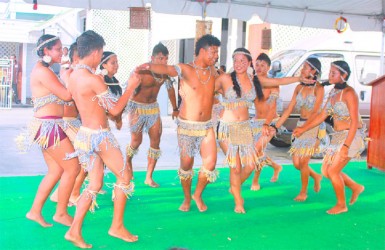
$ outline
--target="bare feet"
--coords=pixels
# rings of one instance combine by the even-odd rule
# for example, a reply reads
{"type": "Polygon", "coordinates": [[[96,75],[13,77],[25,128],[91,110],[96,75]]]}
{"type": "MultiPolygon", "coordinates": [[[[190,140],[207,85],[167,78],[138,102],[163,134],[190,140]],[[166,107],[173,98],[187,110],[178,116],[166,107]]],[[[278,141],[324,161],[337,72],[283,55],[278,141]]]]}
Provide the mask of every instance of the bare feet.
{"type": "Polygon", "coordinates": [[[189,200],[185,199],[179,208],[179,210],[184,212],[188,212],[190,209],[191,200],[189,200]]]}
{"type": "Polygon", "coordinates": [[[79,200],[80,195],[76,196],[72,196],[72,194],[69,199],[68,206],[69,207],[76,206],[77,204],[78,198],[79,200]]]}
{"type": "Polygon", "coordinates": [[[243,206],[244,205],[236,205],[234,209],[235,214],[236,213],[240,213],[245,214],[246,212],[243,206]]]}
{"type": "Polygon", "coordinates": [[[138,236],[136,235],[131,234],[126,228],[122,226],[122,227],[114,229],[110,228],[110,229],[108,232],[109,235],[123,240],[123,241],[130,242],[134,242],[138,241],[138,236]]]}
{"type": "Polygon", "coordinates": [[[53,220],[58,223],[62,224],[66,226],[71,226],[72,222],[73,222],[73,218],[68,214],[58,215],[55,214],[53,217],[53,220]]]}
{"type": "Polygon", "coordinates": [[[253,191],[257,191],[260,190],[260,184],[253,184],[255,183],[252,184],[250,189],[253,191]]]}
{"type": "Polygon", "coordinates": [[[282,166],[277,164],[275,165],[278,166],[274,168],[274,172],[272,177],[270,181],[272,182],[276,182],[278,180],[280,172],[282,171],[282,166]]]}
{"type": "Polygon", "coordinates": [[[34,214],[31,212],[29,212],[26,214],[26,218],[30,220],[34,221],[41,225],[43,227],[52,227],[53,225],[54,224],[47,223],[44,219],[41,214],[34,214]]]}
{"type": "Polygon", "coordinates": [[[317,174],[315,178],[314,179],[314,190],[317,194],[319,192],[321,188],[321,184],[322,176],[321,174],[317,174]]]}
{"type": "Polygon", "coordinates": [[[242,214],[246,213],[245,209],[244,208],[244,201],[241,197],[240,201],[239,199],[238,202],[236,202],[234,210],[235,213],[242,213],[242,214]]]}
{"type": "Polygon", "coordinates": [[[352,189],[352,194],[349,204],[352,205],[357,201],[358,197],[364,190],[365,189],[364,186],[358,184],[356,188],[352,189]]]}
{"type": "Polygon", "coordinates": [[[102,189],[97,193],[103,195],[107,193],[108,192],[102,189]]]}
{"type": "Polygon", "coordinates": [[[91,244],[87,244],[81,236],[76,236],[72,235],[68,232],[67,232],[64,237],[67,240],[71,242],[76,246],[80,248],[92,248],[92,246],[91,244]]]}
{"type": "Polygon", "coordinates": [[[302,202],[306,201],[307,197],[307,194],[305,193],[299,193],[294,199],[295,201],[302,202]]]}
{"type": "Polygon", "coordinates": [[[159,183],[158,185],[154,180],[151,179],[147,180],[147,178],[144,182],[144,184],[149,186],[155,188],[159,187],[159,183]]]}
{"type": "Polygon", "coordinates": [[[345,205],[341,206],[339,205],[337,205],[327,211],[328,214],[334,215],[346,212],[348,211],[347,207],[345,205]]]}
{"type": "Polygon", "coordinates": [[[197,198],[196,199],[195,195],[193,195],[192,198],[196,203],[197,207],[200,212],[203,212],[207,210],[207,206],[204,203],[201,197],[197,198]]]}
{"type": "Polygon", "coordinates": [[[50,199],[52,202],[56,202],[57,204],[58,200],[58,189],[54,189],[56,190],[51,194],[50,199]]]}

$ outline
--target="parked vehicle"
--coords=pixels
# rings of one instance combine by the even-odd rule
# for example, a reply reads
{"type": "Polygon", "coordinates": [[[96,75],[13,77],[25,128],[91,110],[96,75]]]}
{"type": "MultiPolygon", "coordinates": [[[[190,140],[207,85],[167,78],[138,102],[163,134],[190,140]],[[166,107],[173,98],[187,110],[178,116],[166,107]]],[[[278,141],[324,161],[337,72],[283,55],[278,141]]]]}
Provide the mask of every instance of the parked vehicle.
{"type": "MultiPolygon", "coordinates": [[[[270,72],[273,77],[299,76],[304,61],[309,57],[316,57],[321,61],[322,67],[322,73],[320,81],[327,81],[331,62],[338,60],[344,60],[349,63],[352,73],[347,83],[354,88],[359,98],[359,111],[364,122],[369,126],[370,111],[371,89],[367,84],[380,76],[380,63],[381,33],[373,32],[358,32],[344,35],[337,35],[333,38],[321,37],[311,39],[300,43],[287,50],[282,51],[272,57],[272,68],[270,72]]],[[[295,127],[300,114],[292,113],[283,126],[288,130],[279,134],[271,140],[271,144],[278,147],[288,147],[291,143],[291,132],[295,127]]],[[[282,105],[277,109],[280,115],[288,105],[292,97],[296,84],[280,87],[280,96],[282,99],[282,105]]],[[[332,87],[328,85],[325,89],[325,101],[332,87]]],[[[328,145],[329,141],[329,137],[320,144],[328,145]]],[[[329,133],[333,131],[332,127],[329,123],[327,130],[329,133]]]]}

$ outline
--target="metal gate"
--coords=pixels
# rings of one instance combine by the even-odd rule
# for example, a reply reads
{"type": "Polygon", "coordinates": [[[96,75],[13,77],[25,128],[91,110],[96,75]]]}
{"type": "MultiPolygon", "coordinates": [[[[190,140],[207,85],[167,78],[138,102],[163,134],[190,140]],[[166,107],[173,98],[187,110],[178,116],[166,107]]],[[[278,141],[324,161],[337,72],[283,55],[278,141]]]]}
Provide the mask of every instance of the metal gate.
{"type": "Polygon", "coordinates": [[[7,58],[3,58],[1,59],[0,60],[0,109],[11,109],[12,105],[13,89],[12,91],[13,73],[13,60],[5,59],[7,58]]]}

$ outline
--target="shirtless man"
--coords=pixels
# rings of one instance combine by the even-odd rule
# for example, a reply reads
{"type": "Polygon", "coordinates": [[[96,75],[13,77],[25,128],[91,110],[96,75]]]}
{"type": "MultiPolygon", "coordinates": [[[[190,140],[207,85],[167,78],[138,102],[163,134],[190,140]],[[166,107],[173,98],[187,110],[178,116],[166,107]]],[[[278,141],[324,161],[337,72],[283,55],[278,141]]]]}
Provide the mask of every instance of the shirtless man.
{"type": "MultiPolygon", "coordinates": [[[[131,141],[126,150],[127,156],[127,166],[132,172],[132,158],[138,151],[138,149],[142,142],[143,135],[143,131],[148,133],[150,141],[150,147],[148,151],[148,162],[146,178],[144,182],[147,185],[151,187],[159,187],[159,184],[154,181],[152,175],[158,159],[161,155],[161,151],[159,145],[162,132],[162,126],[159,109],[159,105],[157,101],[158,94],[161,87],[164,83],[167,89],[169,98],[173,108],[172,118],[177,117],[179,112],[177,107],[176,100],[175,90],[169,77],[164,74],[157,74],[150,71],[145,72],[147,73],[142,74],[141,81],[133,96],[128,103],[130,131],[131,131],[131,141]]],[[[151,63],[158,64],[167,65],[169,51],[161,42],[154,47],[151,58],[151,63]]]]}
{"type": "MultiPolygon", "coordinates": [[[[255,116],[252,120],[253,133],[255,146],[259,156],[263,158],[263,165],[269,165],[274,169],[274,173],[272,179],[271,177],[271,182],[276,182],[282,169],[282,166],[273,161],[271,158],[266,155],[265,150],[269,142],[273,136],[273,134],[269,134],[269,124],[276,118],[277,114],[276,112],[277,100],[279,97],[279,87],[263,87],[263,97],[261,101],[257,97],[254,102],[255,110],[255,116]]],[[[271,64],[271,60],[265,53],[261,53],[257,58],[255,65],[256,72],[259,77],[268,77],[268,72],[271,64]]],[[[256,171],[252,183],[251,190],[256,191],[260,189],[259,178],[261,171],[256,171]]]]}
{"type": "Polygon", "coordinates": [[[190,211],[191,199],[195,200],[197,207],[200,212],[206,211],[207,207],[202,199],[202,193],[207,184],[216,180],[217,175],[215,168],[217,157],[217,152],[215,136],[211,118],[214,96],[214,87],[216,72],[214,65],[218,57],[218,49],[220,42],[217,38],[211,35],[204,35],[197,41],[195,51],[195,60],[188,64],[180,63],[174,66],[147,64],[141,65],[137,70],[149,70],[155,73],[162,74],[166,74],[172,77],[179,76],[180,80],[180,94],[182,98],[179,115],[177,121],[178,144],[180,152],[180,167],[178,171],[184,194],[184,201],[178,209],[182,211],[190,211]],[[202,158],[203,165],[199,172],[197,186],[194,194],[191,196],[191,188],[193,173],[194,158],[199,152],[202,158]]]}
{"type": "Polygon", "coordinates": [[[81,231],[83,222],[87,211],[91,208],[91,212],[97,204],[95,203],[96,195],[101,188],[103,183],[103,163],[111,170],[116,177],[116,181],[113,192],[114,210],[112,223],[108,233],[112,236],[116,237],[128,242],[133,242],[138,240],[137,236],[133,235],[127,230],[123,224],[123,218],[127,198],[132,194],[134,186],[131,182],[131,174],[125,166],[122,153],[119,148],[119,144],[109,129],[106,111],[113,115],[117,115],[123,110],[134,90],[137,86],[140,80],[137,74],[132,74],[128,81],[128,85],[124,94],[118,99],[108,91],[108,87],[99,76],[93,74],[93,70],[100,62],[105,43],[103,37],[92,31],[87,31],[77,38],[79,59],[79,64],[75,67],[74,71],[70,76],[68,89],[72,95],[82,119],[82,126],[79,130],[75,139],[74,144],[76,151],[74,155],[68,155],[67,158],[78,156],[81,164],[89,173],[89,185],[83,192],[78,200],[76,212],[72,225],[65,235],[65,239],[69,240],[75,245],[81,248],[91,248],[92,246],[84,241],[81,231]]]}

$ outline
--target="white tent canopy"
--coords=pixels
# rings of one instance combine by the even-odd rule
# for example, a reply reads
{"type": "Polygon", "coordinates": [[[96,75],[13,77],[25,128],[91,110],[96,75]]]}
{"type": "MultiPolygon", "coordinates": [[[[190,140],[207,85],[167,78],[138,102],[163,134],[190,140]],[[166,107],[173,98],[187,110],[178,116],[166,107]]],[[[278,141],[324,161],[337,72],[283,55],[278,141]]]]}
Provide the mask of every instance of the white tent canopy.
{"type": "MultiPolygon", "coordinates": [[[[384,73],[385,13],[385,0],[37,0],[38,5],[39,4],[73,8],[93,9],[126,10],[131,7],[145,7],[150,6],[155,12],[171,14],[203,16],[237,19],[247,21],[253,16],[257,15],[265,22],[277,24],[292,25],[302,27],[308,27],[333,29],[336,21],[341,16],[345,17],[350,28],[355,31],[383,31],[381,54],[381,68],[380,72],[384,73]]],[[[23,0],[27,3],[30,3],[32,8],[33,0],[23,0]]],[[[8,2],[11,0],[0,0],[0,2],[8,2]]]]}
{"type": "MultiPolygon", "coordinates": [[[[319,28],[327,28],[332,29],[337,18],[341,16],[346,18],[352,30],[359,31],[382,31],[385,14],[385,0],[280,0],[54,0],[37,0],[38,4],[51,5],[74,8],[95,9],[126,10],[131,7],[144,7],[151,4],[152,9],[156,12],[172,14],[204,16],[204,9],[206,15],[211,17],[232,18],[246,21],[250,20],[253,15],[258,15],[263,21],[271,23],[280,24],[319,28]]],[[[23,0],[31,5],[31,9],[33,0],[23,0]]]]}

